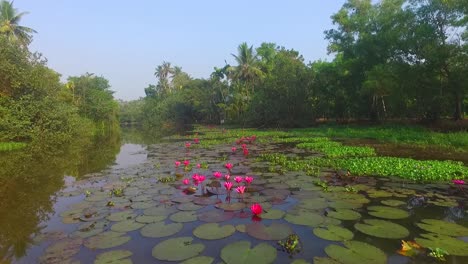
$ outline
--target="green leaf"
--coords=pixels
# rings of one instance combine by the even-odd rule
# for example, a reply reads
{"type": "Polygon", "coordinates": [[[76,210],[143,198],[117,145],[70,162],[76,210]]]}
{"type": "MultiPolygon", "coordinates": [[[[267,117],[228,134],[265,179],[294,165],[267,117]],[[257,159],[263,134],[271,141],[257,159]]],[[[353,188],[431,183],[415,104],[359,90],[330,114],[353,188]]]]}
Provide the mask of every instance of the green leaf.
{"type": "Polygon", "coordinates": [[[430,219],[422,219],[421,222],[416,224],[417,226],[426,231],[438,234],[450,236],[468,236],[468,228],[465,227],[454,223],[447,222],[442,220],[430,219]]]}
{"type": "Polygon", "coordinates": [[[357,241],[343,241],[344,247],[332,244],[326,247],[325,250],[326,254],[340,263],[345,264],[361,264],[365,263],[380,264],[387,264],[387,257],[385,253],[381,250],[369,244],[357,241]]]}
{"type": "Polygon", "coordinates": [[[115,251],[110,251],[97,255],[96,260],[95,258],[94,264],[130,264],[133,262],[129,259],[125,259],[128,257],[134,254],[130,251],[126,250],[113,250],[115,251]]]}
{"type": "Polygon", "coordinates": [[[357,212],[350,209],[336,209],[336,211],[329,211],[327,215],[329,217],[335,218],[341,220],[356,220],[360,218],[361,218],[361,214],[357,212]]]}
{"type": "Polygon", "coordinates": [[[330,225],[330,226],[314,228],[313,233],[317,236],[323,239],[333,241],[343,241],[350,240],[353,238],[354,234],[349,230],[345,228],[337,226],[330,225]]]}
{"type": "Polygon", "coordinates": [[[131,240],[130,236],[126,236],[122,233],[112,231],[109,231],[102,233],[92,237],[85,241],[84,244],[87,247],[91,249],[105,249],[114,247],[122,245],[126,243],[131,240]]]}
{"type": "Polygon", "coordinates": [[[183,224],[179,223],[171,223],[167,224],[163,222],[157,222],[155,223],[147,224],[147,225],[143,227],[140,231],[141,235],[147,237],[158,238],[170,236],[175,234],[179,232],[183,228],[183,224]]]}
{"type": "Polygon", "coordinates": [[[415,241],[419,244],[424,247],[433,249],[440,248],[446,251],[451,255],[458,256],[468,256],[468,243],[462,240],[457,239],[449,236],[438,234],[434,234],[421,234],[422,238],[416,238],[415,241]]]}
{"type": "Polygon", "coordinates": [[[152,253],[153,257],[159,260],[164,261],[180,261],[188,259],[196,256],[200,254],[205,248],[204,244],[198,243],[193,243],[193,237],[178,237],[176,238],[172,238],[159,243],[153,248],[152,253]]]}
{"type": "Polygon", "coordinates": [[[396,239],[400,239],[409,236],[409,230],[404,227],[398,224],[390,222],[390,221],[374,219],[367,219],[362,223],[357,223],[353,226],[361,232],[368,235],[383,238],[396,239]]]}
{"type": "Polygon", "coordinates": [[[249,263],[262,264],[266,264],[273,263],[276,258],[277,254],[277,250],[269,244],[265,243],[261,243],[251,249],[251,242],[247,241],[239,241],[226,245],[221,251],[221,257],[226,264],[242,264],[249,263]]]}
{"type": "Polygon", "coordinates": [[[122,221],[115,224],[111,226],[111,230],[113,231],[120,232],[124,233],[132,231],[139,229],[145,225],[137,222],[133,220],[125,220],[127,221],[122,221]]]}
{"type": "Polygon", "coordinates": [[[273,222],[269,227],[259,222],[254,222],[246,226],[246,232],[251,236],[261,240],[281,240],[286,238],[293,233],[292,229],[287,225],[279,223],[273,222]]]}
{"type": "Polygon", "coordinates": [[[207,223],[199,226],[193,230],[193,234],[197,237],[202,239],[211,240],[215,240],[224,238],[230,236],[235,233],[236,230],[234,226],[230,225],[227,225],[221,226],[217,223],[207,223]]]}
{"type": "Polygon", "coordinates": [[[370,215],[381,218],[390,219],[401,219],[409,217],[410,213],[406,211],[401,209],[385,206],[369,206],[368,208],[367,206],[368,214],[370,215]]]}

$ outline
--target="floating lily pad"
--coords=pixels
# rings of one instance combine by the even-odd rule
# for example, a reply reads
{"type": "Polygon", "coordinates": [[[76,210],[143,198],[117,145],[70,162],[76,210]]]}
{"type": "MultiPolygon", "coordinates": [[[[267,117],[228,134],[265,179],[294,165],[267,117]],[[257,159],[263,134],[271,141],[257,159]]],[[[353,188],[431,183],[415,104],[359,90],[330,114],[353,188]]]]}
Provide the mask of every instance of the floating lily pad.
{"type": "Polygon", "coordinates": [[[87,238],[98,234],[104,232],[104,228],[108,226],[110,222],[106,221],[100,221],[98,222],[87,222],[79,226],[78,230],[72,233],[72,236],[77,236],[83,238],[87,238]]]}
{"type": "Polygon", "coordinates": [[[193,211],[180,211],[182,212],[178,212],[171,215],[170,218],[173,222],[183,223],[196,221],[197,219],[197,213],[193,211]]]}
{"type": "Polygon", "coordinates": [[[342,263],[335,260],[331,258],[321,257],[314,257],[314,262],[312,263],[317,264],[342,264],[342,263]]]}
{"type": "Polygon", "coordinates": [[[329,203],[329,206],[335,209],[354,209],[361,208],[363,205],[359,203],[354,203],[343,201],[335,201],[329,203]]]}
{"type": "Polygon", "coordinates": [[[151,207],[149,208],[144,210],[143,213],[145,215],[165,215],[167,216],[171,214],[172,213],[176,212],[176,208],[174,206],[170,206],[160,205],[161,206],[151,207]]]}
{"type": "Polygon", "coordinates": [[[190,203],[182,203],[177,206],[177,210],[178,209],[182,211],[195,211],[200,209],[204,207],[196,204],[190,203]]]}
{"type": "Polygon", "coordinates": [[[427,203],[433,204],[437,206],[446,207],[454,207],[458,206],[458,202],[456,200],[444,199],[436,199],[438,200],[430,201],[427,203]]]}
{"type": "Polygon", "coordinates": [[[242,233],[245,233],[246,231],[246,225],[242,224],[235,226],[236,230],[242,233]]]}
{"type": "MultiPolygon", "coordinates": [[[[369,244],[357,241],[344,241],[343,243],[345,247],[333,244],[326,247],[325,250],[326,254],[340,263],[345,264],[361,264],[365,263],[380,264],[387,264],[387,257],[385,253],[380,249],[369,244]]],[[[327,263],[326,261],[321,263],[327,263]]]]}
{"type": "Polygon", "coordinates": [[[94,264],[130,264],[133,262],[129,259],[126,258],[134,254],[130,251],[126,250],[113,250],[115,251],[110,251],[103,253],[99,254],[96,258],[94,262],[94,264]]]}
{"type": "Polygon", "coordinates": [[[450,236],[468,236],[468,228],[465,227],[457,224],[435,219],[422,219],[421,222],[416,224],[417,226],[426,231],[438,234],[450,236]]]}
{"type": "Polygon", "coordinates": [[[60,240],[50,246],[46,249],[44,254],[40,258],[41,262],[49,263],[54,264],[60,264],[69,260],[73,256],[78,253],[83,242],[83,239],[79,238],[67,238],[60,240]]]}
{"type": "Polygon", "coordinates": [[[305,199],[299,202],[298,207],[309,209],[313,210],[326,208],[328,205],[326,200],[322,198],[317,198],[313,199],[305,199]]]}
{"type": "Polygon", "coordinates": [[[317,226],[324,222],[324,217],[316,213],[301,210],[294,214],[292,213],[287,213],[284,219],[288,222],[292,223],[293,224],[311,226],[317,226]]]}
{"type": "Polygon", "coordinates": [[[232,212],[227,212],[219,210],[210,210],[212,211],[207,211],[199,214],[198,217],[198,218],[200,221],[212,223],[217,222],[221,222],[229,220],[233,218],[234,217],[234,213],[232,212]]]}
{"type": "Polygon", "coordinates": [[[313,233],[317,236],[323,239],[333,241],[342,241],[351,240],[354,236],[354,234],[349,230],[345,228],[337,226],[330,225],[330,226],[314,228],[313,233]]]}
{"type": "Polygon", "coordinates": [[[272,219],[274,220],[283,218],[283,217],[285,214],[285,212],[281,210],[277,209],[270,209],[265,213],[261,214],[261,218],[266,219],[272,219]]]}
{"type": "Polygon", "coordinates": [[[367,206],[368,214],[370,215],[381,218],[390,219],[401,219],[409,217],[410,213],[404,210],[392,207],[384,206],[369,206],[368,208],[367,206]]]}
{"type": "Polygon", "coordinates": [[[241,210],[245,208],[245,204],[243,203],[218,203],[220,204],[216,204],[215,207],[222,209],[226,211],[237,211],[241,210]]]}
{"type": "Polygon", "coordinates": [[[184,261],[180,264],[209,264],[213,263],[214,259],[214,258],[207,256],[198,256],[184,261]]]}
{"type": "Polygon", "coordinates": [[[397,239],[405,238],[409,235],[409,231],[405,227],[395,223],[390,222],[390,221],[374,219],[367,219],[362,223],[357,223],[353,226],[361,232],[368,235],[382,238],[397,239]]]}
{"type": "Polygon", "coordinates": [[[145,209],[149,208],[153,206],[153,204],[148,202],[135,202],[131,204],[131,208],[136,209],[145,209]]]}
{"type": "Polygon", "coordinates": [[[221,257],[226,264],[242,264],[246,263],[265,264],[273,263],[276,258],[277,254],[277,250],[269,244],[265,243],[261,243],[251,249],[251,242],[247,241],[239,241],[226,245],[221,251],[221,257]]]}
{"type": "Polygon", "coordinates": [[[350,209],[336,209],[336,211],[329,211],[327,216],[341,220],[356,220],[360,218],[361,218],[361,214],[357,212],[350,209]]]}
{"type": "Polygon", "coordinates": [[[173,223],[167,224],[163,222],[158,222],[154,223],[148,224],[141,229],[140,232],[142,236],[156,238],[165,237],[173,235],[177,233],[183,228],[183,224],[179,223],[173,223]]]}
{"type": "Polygon", "coordinates": [[[406,204],[406,202],[398,200],[394,200],[390,199],[391,200],[384,200],[380,202],[383,204],[389,206],[396,207],[401,206],[406,204]]]}
{"type": "Polygon", "coordinates": [[[193,234],[197,237],[202,239],[211,240],[215,240],[224,238],[230,236],[235,233],[236,230],[234,226],[230,225],[227,225],[221,226],[217,223],[207,223],[199,226],[193,230],[193,234]]]}
{"type": "Polygon", "coordinates": [[[153,216],[141,215],[137,217],[136,217],[135,221],[139,223],[147,224],[152,223],[159,222],[164,220],[168,217],[165,215],[153,216]]]}
{"type": "Polygon", "coordinates": [[[171,201],[178,203],[186,203],[191,202],[195,199],[194,198],[193,196],[180,196],[178,197],[172,198],[171,201]]]}
{"type": "Polygon", "coordinates": [[[221,200],[216,198],[204,197],[198,197],[193,200],[193,203],[200,205],[210,205],[214,204],[221,203],[221,200]]]}
{"type": "Polygon", "coordinates": [[[152,253],[153,257],[159,260],[164,261],[180,261],[192,258],[198,255],[204,250],[205,246],[200,243],[193,243],[193,237],[179,237],[166,240],[158,244],[153,248],[152,253]]]}
{"type": "Polygon", "coordinates": [[[85,241],[84,244],[87,247],[91,249],[105,249],[114,247],[122,245],[126,243],[131,239],[129,236],[125,236],[123,233],[111,231],[107,231],[92,237],[85,241]]]}
{"type": "Polygon", "coordinates": [[[422,238],[416,238],[415,241],[422,246],[428,248],[440,248],[446,251],[451,255],[458,256],[468,256],[468,242],[448,236],[439,234],[421,234],[422,238]]]}
{"type": "Polygon", "coordinates": [[[265,196],[254,195],[244,199],[245,202],[250,203],[259,203],[267,201],[267,197],[265,196]]]}
{"type": "Polygon", "coordinates": [[[136,230],[144,226],[144,224],[137,222],[134,220],[124,220],[126,221],[121,221],[111,226],[111,230],[116,232],[120,232],[124,233],[136,230]]]}
{"type": "Polygon", "coordinates": [[[367,194],[372,198],[380,198],[391,197],[393,194],[390,192],[383,190],[369,189],[371,190],[367,190],[367,194]]]}
{"type": "Polygon", "coordinates": [[[328,217],[324,217],[324,221],[323,222],[320,226],[336,225],[340,225],[342,222],[343,221],[334,218],[328,217]]]}
{"type": "Polygon", "coordinates": [[[258,239],[265,240],[280,240],[284,239],[293,233],[292,229],[287,225],[274,222],[269,226],[267,226],[259,222],[254,222],[246,226],[246,231],[249,235],[258,239]]]}
{"type": "Polygon", "coordinates": [[[110,215],[106,217],[107,220],[117,222],[132,219],[136,217],[136,214],[132,213],[134,212],[130,210],[128,211],[124,211],[110,214],[110,215]]]}

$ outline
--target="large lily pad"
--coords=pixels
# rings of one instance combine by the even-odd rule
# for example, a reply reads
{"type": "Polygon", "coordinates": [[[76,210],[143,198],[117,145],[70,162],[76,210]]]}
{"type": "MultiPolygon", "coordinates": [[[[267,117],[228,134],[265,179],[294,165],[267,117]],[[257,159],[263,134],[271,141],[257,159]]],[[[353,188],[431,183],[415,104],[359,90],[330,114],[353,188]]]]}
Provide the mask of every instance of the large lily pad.
{"type": "Polygon", "coordinates": [[[78,230],[72,233],[72,236],[77,236],[83,238],[87,238],[98,234],[104,232],[105,227],[109,226],[109,221],[101,221],[97,222],[86,222],[79,226],[78,230]]]}
{"type": "Polygon", "coordinates": [[[369,206],[368,208],[367,206],[368,214],[370,215],[381,218],[390,219],[401,219],[409,217],[410,213],[404,210],[392,207],[384,206],[369,206]]]}
{"type": "Polygon", "coordinates": [[[222,209],[226,211],[238,211],[244,209],[246,205],[243,203],[239,203],[239,202],[237,203],[220,203],[215,205],[217,208],[222,209]]]}
{"type": "Polygon", "coordinates": [[[336,209],[336,211],[329,211],[327,215],[328,216],[336,219],[343,220],[356,220],[360,218],[361,218],[361,214],[357,212],[350,209],[336,209]]]}
{"type": "Polygon", "coordinates": [[[343,241],[344,247],[332,244],[326,247],[325,250],[326,254],[340,263],[345,264],[361,264],[365,263],[380,264],[387,264],[387,257],[385,253],[380,249],[366,243],[361,242],[357,241],[343,241]]]}
{"type": "Polygon", "coordinates": [[[300,210],[294,213],[287,213],[284,219],[288,222],[292,223],[293,224],[311,226],[317,226],[324,222],[324,217],[316,213],[311,212],[307,211],[300,210]]]}
{"type": "Polygon", "coordinates": [[[194,198],[193,196],[177,196],[179,197],[175,197],[170,200],[177,203],[186,203],[191,202],[195,199],[194,198]]]}
{"type": "Polygon", "coordinates": [[[148,215],[152,216],[157,215],[165,215],[167,216],[176,211],[176,209],[174,206],[170,206],[160,205],[161,206],[151,207],[149,208],[144,210],[144,215],[148,215]]]}
{"type": "Polygon", "coordinates": [[[454,238],[449,236],[438,234],[421,234],[422,238],[416,238],[415,241],[424,247],[429,248],[429,247],[434,249],[436,248],[440,248],[446,251],[451,255],[460,256],[468,256],[468,242],[454,238]]]}
{"type": "Polygon", "coordinates": [[[74,255],[78,253],[83,242],[83,239],[79,238],[67,238],[60,240],[50,246],[46,249],[44,254],[40,258],[42,262],[54,264],[59,264],[68,261],[74,255]]]}
{"type": "Polygon", "coordinates": [[[261,218],[266,219],[270,219],[274,220],[283,218],[283,217],[285,214],[285,212],[281,210],[277,209],[270,209],[265,213],[261,214],[261,218]]]}
{"type": "Polygon", "coordinates": [[[114,251],[110,251],[103,253],[99,254],[96,258],[94,262],[94,264],[131,264],[132,262],[131,260],[127,258],[133,254],[131,251],[125,250],[112,250],[114,251]]]}
{"type": "Polygon", "coordinates": [[[166,261],[180,261],[188,259],[196,256],[200,254],[204,250],[205,246],[200,243],[193,243],[193,237],[178,237],[176,238],[172,238],[159,243],[153,248],[152,253],[153,257],[159,260],[166,261]]]}
{"type": "Polygon", "coordinates": [[[435,219],[422,219],[421,222],[416,224],[417,226],[426,231],[438,234],[452,236],[468,236],[468,228],[465,227],[457,224],[435,219]]]}
{"type": "Polygon", "coordinates": [[[117,222],[126,220],[135,218],[136,217],[136,213],[135,215],[132,210],[128,210],[130,211],[124,211],[110,214],[106,219],[110,221],[112,221],[117,222]]]}
{"type": "Polygon", "coordinates": [[[265,264],[273,263],[276,258],[277,254],[277,250],[269,244],[265,243],[261,243],[251,249],[251,242],[247,241],[239,241],[226,245],[221,251],[221,257],[226,264],[242,264],[246,263],[265,264]]]}
{"type": "Polygon", "coordinates": [[[363,205],[360,203],[354,203],[346,201],[335,201],[329,203],[329,206],[335,209],[354,209],[361,208],[363,205]]]}
{"type": "Polygon", "coordinates": [[[196,221],[197,219],[197,213],[193,211],[180,211],[182,212],[178,212],[171,215],[170,218],[173,222],[183,223],[196,221]]]}
{"type": "Polygon", "coordinates": [[[144,226],[144,224],[136,222],[135,220],[125,220],[127,221],[122,221],[112,225],[111,230],[113,231],[120,232],[124,233],[136,230],[144,226]]]}
{"type": "Polygon", "coordinates": [[[221,203],[221,200],[216,198],[204,197],[198,197],[193,200],[193,203],[200,205],[210,205],[214,204],[221,203]]]}
{"type": "Polygon", "coordinates": [[[85,241],[84,244],[87,247],[91,249],[105,249],[114,247],[122,245],[126,243],[131,239],[129,236],[125,236],[123,233],[111,231],[107,231],[107,232],[102,233],[92,237],[85,241]]]}
{"type": "Polygon", "coordinates": [[[183,228],[183,224],[179,223],[173,223],[167,224],[163,222],[157,222],[155,223],[147,224],[147,225],[143,227],[140,231],[142,236],[148,237],[157,238],[165,237],[173,235],[177,233],[183,228]]]}
{"type": "Polygon", "coordinates": [[[136,217],[135,221],[139,223],[147,224],[152,223],[159,222],[164,220],[168,217],[165,215],[153,216],[141,215],[137,217],[136,217]]]}
{"type": "Polygon", "coordinates": [[[292,229],[287,225],[274,222],[269,226],[267,226],[259,222],[254,222],[246,226],[246,232],[251,236],[261,240],[281,240],[286,238],[293,233],[292,229]]]}
{"type": "Polygon", "coordinates": [[[317,198],[313,199],[305,199],[299,202],[298,207],[314,210],[326,208],[328,205],[326,200],[322,198],[317,198]]]}
{"type": "Polygon", "coordinates": [[[204,207],[204,206],[199,205],[191,203],[182,203],[177,206],[177,210],[178,209],[182,211],[195,211],[200,209],[204,207]]]}
{"type": "Polygon", "coordinates": [[[209,264],[213,263],[214,259],[213,257],[205,256],[198,256],[184,261],[180,264],[209,264]]]}
{"type": "Polygon", "coordinates": [[[217,223],[207,223],[199,226],[193,230],[193,234],[197,237],[202,239],[211,240],[215,240],[224,238],[230,236],[235,233],[236,230],[234,226],[230,225],[227,225],[221,226],[217,223]]]}
{"type": "Polygon", "coordinates": [[[313,233],[317,236],[323,239],[333,241],[343,241],[350,240],[353,238],[354,234],[349,230],[345,228],[337,226],[332,225],[324,227],[314,228],[313,233]]]}
{"type": "Polygon", "coordinates": [[[385,200],[381,201],[381,203],[388,206],[397,207],[403,205],[407,204],[406,203],[406,202],[398,200],[388,199],[390,200],[385,200]]]}
{"type": "Polygon", "coordinates": [[[367,219],[362,223],[357,223],[353,226],[361,232],[368,235],[383,238],[395,239],[399,239],[409,236],[409,231],[405,227],[395,223],[388,221],[384,220],[372,219],[367,219]]]}

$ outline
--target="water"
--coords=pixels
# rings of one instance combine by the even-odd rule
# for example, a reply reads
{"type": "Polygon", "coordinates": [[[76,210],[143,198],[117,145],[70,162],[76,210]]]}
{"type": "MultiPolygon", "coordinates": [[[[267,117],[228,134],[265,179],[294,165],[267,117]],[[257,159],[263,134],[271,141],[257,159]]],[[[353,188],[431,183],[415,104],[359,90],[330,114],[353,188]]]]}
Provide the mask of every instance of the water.
{"type": "MultiPolygon", "coordinates": [[[[318,225],[291,224],[291,219],[300,207],[307,214],[317,215],[322,219],[331,219],[325,216],[341,207],[353,206],[352,210],[361,214],[358,220],[343,220],[340,225],[353,232],[354,239],[373,245],[384,251],[388,258],[388,263],[430,263],[434,261],[428,257],[406,258],[395,253],[400,246],[400,239],[380,238],[364,234],[355,229],[355,223],[362,223],[362,219],[377,219],[368,212],[368,206],[382,206],[382,200],[399,200],[405,203],[397,207],[410,215],[401,219],[387,220],[407,228],[411,232],[404,240],[412,240],[425,232],[415,225],[424,218],[439,219],[468,227],[467,199],[462,192],[447,185],[431,185],[425,186],[407,183],[399,179],[391,180],[362,177],[362,184],[354,183],[359,193],[351,195],[340,187],[330,187],[331,192],[326,192],[312,183],[316,180],[299,172],[287,172],[283,175],[267,172],[268,164],[257,161],[253,158],[244,158],[240,152],[232,155],[229,144],[211,149],[193,149],[186,152],[183,142],[164,143],[146,146],[152,139],[132,131],[119,138],[101,139],[87,144],[80,142],[66,150],[43,151],[39,148],[35,151],[20,151],[0,156],[0,263],[37,263],[48,247],[68,237],[80,234],[77,230],[85,222],[65,217],[63,213],[78,208],[86,208],[77,215],[83,217],[88,213],[92,213],[96,223],[105,223],[104,231],[110,230],[117,223],[105,220],[110,213],[129,211],[139,215],[149,214],[147,209],[163,205],[166,209],[157,214],[168,217],[162,221],[167,224],[174,223],[170,218],[180,205],[171,201],[175,198],[202,196],[201,186],[194,195],[187,195],[182,192],[184,188],[178,181],[173,184],[158,183],[157,179],[163,177],[190,176],[195,172],[211,176],[211,172],[217,170],[227,173],[222,164],[229,162],[234,164],[233,175],[255,175],[253,188],[257,191],[245,196],[243,200],[264,198],[262,203],[266,211],[277,210],[287,212],[291,216],[278,219],[267,219],[254,223],[248,209],[233,212],[233,217],[219,224],[232,226],[277,223],[290,228],[300,237],[303,249],[293,259],[305,259],[311,263],[314,256],[326,257],[324,250],[329,244],[341,244],[316,237],[312,232],[318,225]],[[210,169],[193,169],[190,173],[174,167],[174,160],[190,159],[192,163],[206,163],[210,169]],[[430,201],[408,210],[408,200],[421,194],[430,201]],[[107,192],[123,188],[123,197],[108,197],[107,192]],[[370,201],[349,204],[349,195],[356,199],[367,199],[370,201]],[[309,200],[320,203],[324,201],[325,205],[311,206],[309,200]],[[106,206],[109,200],[116,203],[113,207],[106,206]],[[227,160],[220,160],[223,155],[227,160]]],[[[128,242],[109,249],[91,249],[85,245],[90,238],[84,239],[70,258],[50,259],[46,263],[65,263],[69,260],[79,260],[83,263],[92,263],[98,254],[115,249],[131,250],[133,263],[167,263],[155,259],[152,255],[152,250],[155,245],[170,238],[183,236],[194,237],[193,230],[206,222],[196,220],[184,223],[181,230],[167,237],[151,238],[142,236],[139,229],[121,234],[132,239],[128,242]]],[[[205,245],[202,255],[214,257],[216,263],[221,261],[220,252],[227,244],[242,240],[250,241],[255,245],[264,241],[277,249],[276,240],[262,241],[242,232],[237,231],[232,235],[220,240],[204,240],[196,238],[193,242],[205,245]]],[[[265,152],[288,152],[284,145],[257,145],[248,146],[253,156],[265,152]]],[[[277,251],[276,263],[289,263],[293,260],[286,252],[277,251]]],[[[207,205],[196,211],[197,215],[207,212],[221,212],[213,205],[207,205]]],[[[467,257],[448,256],[448,263],[468,263],[467,257]]],[[[333,173],[324,172],[321,179],[325,180],[335,177],[333,173]]],[[[219,199],[225,204],[227,196],[223,194],[210,196],[219,199]]],[[[233,195],[229,203],[236,203],[242,199],[233,195]]]]}

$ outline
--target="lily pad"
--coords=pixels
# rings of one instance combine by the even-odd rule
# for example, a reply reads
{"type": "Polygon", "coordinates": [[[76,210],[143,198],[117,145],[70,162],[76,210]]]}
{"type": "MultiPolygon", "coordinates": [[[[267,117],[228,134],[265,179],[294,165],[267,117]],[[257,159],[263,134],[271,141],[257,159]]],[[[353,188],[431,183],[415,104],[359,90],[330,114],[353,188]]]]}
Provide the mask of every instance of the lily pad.
{"type": "Polygon", "coordinates": [[[147,237],[158,238],[170,236],[175,234],[179,232],[183,228],[183,224],[179,223],[173,223],[167,224],[163,222],[157,222],[155,223],[147,224],[147,225],[143,227],[140,231],[141,235],[147,237]]]}
{"type": "Polygon", "coordinates": [[[409,231],[405,227],[395,223],[388,221],[384,220],[372,219],[367,219],[362,223],[357,223],[353,226],[361,232],[368,235],[378,237],[380,238],[399,239],[409,236],[409,231]]]}
{"type": "Polygon", "coordinates": [[[139,223],[147,224],[152,223],[159,222],[164,220],[168,217],[165,215],[153,216],[141,215],[137,217],[136,217],[135,221],[139,223]]]}
{"type": "Polygon", "coordinates": [[[354,209],[361,208],[363,205],[359,203],[354,203],[343,201],[335,201],[329,203],[329,206],[335,209],[354,209]]]}
{"type": "Polygon", "coordinates": [[[227,264],[242,264],[246,263],[265,264],[273,263],[276,258],[277,254],[277,250],[269,244],[265,243],[261,243],[251,249],[251,242],[247,241],[239,241],[226,245],[221,251],[221,257],[223,261],[227,264]]]}
{"type": "Polygon", "coordinates": [[[341,220],[356,220],[360,218],[361,218],[361,214],[357,212],[350,209],[336,209],[336,211],[329,211],[327,216],[341,220]]]}
{"type": "Polygon", "coordinates": [[[333,241],[342,241],[351,240],[354,236],[353,232],[345,228],[337,226],[332,225],[324,227],[314,228],[313,233],[317,236],[323,239],[333,241]]]}
{"type": "Polygon", "coordinates": [[[263,240],[281,240],[286,238],[293,233],[292,229],[287,225],[274,222],[269,226],[267,226],[259,222],[254,222],[246,226],[246,232],[251,236],[258,239],[263,240]]]}
{"type": "Polygon", "coordinates": [[[126,250],[113,250],[115,251],[110,251],[103,253],[99,254],[96,258],[94,262],[94,264],[130,264],[133,262],[129,259],[126,258],[134,254],[130,251],[126,250]]]}
{"type": "Polygon", "coordinates": [[[92,237],[85,241],[84,244],[87,247],[91,249],[105,249],[114,247],[122,245],[126,243],[131,239],[130,236],[125,236],[123,233],[111,231],[107,231],[92,237]]]}
{"type": "Polygon", "coordinates": [[[128,210],[130,211],[124,211],[110,214],[110,215],[106,217],[107,220],[117,222],[126,220],[135,218],[136,217],[136,213],[135,215],[132,210],[128,210]]]}
{"type": "Polygon", "coordinates": [[[220,199],[216,199],[208,197],[198,197],[193,200],[193,203],[200,205],[210,205],[214,204],[221,203],[221,201],[220,199]]]}
{"type": "Polygon", "coordinates": [[[207,211],[199,214],[198,217],[199,220],[205,222],[213,223],[217,222],[221,222],[229,220],[233,218],[234,217],[234,213],[232,212],[227,212],[219,210],[210,210],[212,211],[207,211]]]}
{"type": "Polygon", "coordinates": [[[182,212],[178,212],[171,215],[170,218],[173,222],[183,223],[196,221],[197,219],[197,213],[193,211],[180,211],[182,212]]]}
{"type": "Polygon", "coordinates": [[[283,217],[285,214],[285,212],[281,210],[276,209],[273,209],[269,210],[265,213],[261,214],[261,218],[266,219],[270,219],[275,220],[283,218],[283,217]]]}
{"type": "Polygon", "coordinates": [[[468,228],[465,227],[457,224],[435,219],[422,219],[421,222],[416,224],[417,226],[426,231],[438,234],[450,236],[468,236],[468,228]]]}
{"type": "Polygon", "coordinates": [[[144,210],[143,213],[145,215],[166,215],[166,216],[176,211],[176,208],[173,206],[159,205],[161,206],[151,207],[149,208],[144,210]]]}
{"type": "Polygon", "coordinates": [[[149,208],[153,206],[153,204],[148,202],[135,202],[131,204],[131,208],[136,209],[145,209],[149,208]]]}
{"type": "Polygon", "coordinates": [[[179,197],[172,198],[171,201],[178,203],[186,203],[191,202],[195,199],[194,198],[193,196],[177,196],[179,197]]]}
{"type": "Polygon", "coordinates": [[[440,248],[446,251],[451,255],[458,256],[468,256],[468,242],[454,238],[449,236],[438,234],[421,234],[422,238],[416,238],[415,241],[424,247],[429,248],[429,247],[434,249],[436,248],[440,248]]]}
{"type": "Polygon", "coordinates": [[[104,232],[104,228],[108,226],[110,222],[106,221],[100,221],[98,222],[87,222],[79,226],[78,230],[72,233],[72,236],[77,236],[83,238],[87,238],[98,234],[104,232]]]}
{"type": "Polygon", "coordinates": [[[301,201],[298,205],[298,207],[309,209],[313,210],[326,208],[328,206],[326,200],[322,198],[316,198],[314,199],[305,199],[301,201]]]}
{"type": "Polygon", "coordinates": [[[392,207],[384,206],[369,206],[368,208],[367,206],[368,214],[370,215],[381,218],[388,219],[401,219],[409,217],[410,213],[404,210],[392,207]]]}
{"type": "Polygon", "coordinates": [[[339,225],[343,222],[342,221],[335,218],[328,217],[324,217],[324,221],[320,226],[337,225],[339,225]]]}
{"type": "Polygon", "coordinates": [[[331,258],[323,257],[314,257],[314,262],[312,263],[317,264],[342,264],[342,263],[335,260],[331,258]]]}
{"type": "Polygon", "coordinates": [[[385,253],[380,249],[369,244],[357,241],[344,241],[343,243],[345,247],[333,244],[326,247],[325,250],[326,254],[340,263],[345,264],[361,264],[365,263],[380,264],[387,264],[387,257],[385,253]]]}
{"type": "Polygon", "coordinates": [[[311,226],[317,226],[324,222],[324,217],[316,213],[305,211],[299,210],[296,214],[290,213],[286,214],[285,218],[284,219],[288,222],[292,223],[293,224],[311,226]]]}
{"type": "Polygon", "coordinates": [[[180,264],[209,264],[213,263],[214,259],[214,258],[207,256],[198,256],[184,261],[180,264]]]}
{"type": "Polygon", "coordinates": [[[383,204],[389,206],[396,207],[401,206],[406,204],[406,202],[398,200],[394,200],[390,199],[391,200],[384,200],[380,202],[383,204]]]}
{"type": "Polygon", "coordinates": [[[246,226],[245,224],[242,224],[235,226],[236,230],[242,233],[245,233],[246,231],[246,226]]]}
{"type": "Polygon", "coordinates": [[[222,209],[226,211],[237,211],[241,210],[245,208],[245,204],[243,203],[218,203],[220,204],[216,204],[215,207],[222,209]]]}
{"type": "Polygon", "coordinates": [[[211,240],[215,240],[224,238],[230,236],[235,233],[236,230],[234,226],[230,225],[227,225],[221,226],[217,223],[207,223],[199,226],[193,230],[193,234],[197,237],[202,239],[211,240]]]}
{"type": "Polygon", "coordinates": [[[196,204],[190,203],[182,203],[177,206],[177,210],[178,209],[182,211],[195,211],[200,209],[204,207],[196,204]]]}
{"type": "Polygon", "coordinates": [[[83,239],[79,238],[67,238],[60,240],[50,246],[46,249],[44,254],[40,257],[41,261],[47,263],[58,264],[62,263],[68,260],[73,256],[78,253],[83,242],[83,239]]]}
{"type": "Polygon", "coordinates": [[[124,233],[136,230],[144,226],[144,224],[136,222],[135,220],[125,220],[127,221],[122,221],[115,224],[111,226],[111,230],[113,231],[120,232],[124,233]]]}
{"type": "Polygon", "coordinates": [[[164,261],[180,261],[192,258],[200,254],[204,250],[205,246],[200,243],[193,243],[193,237],[179,237],[177,238],[172,238],[159,243],[153,248],[152,253],[153,257],[159,260],[164,261]]]}

